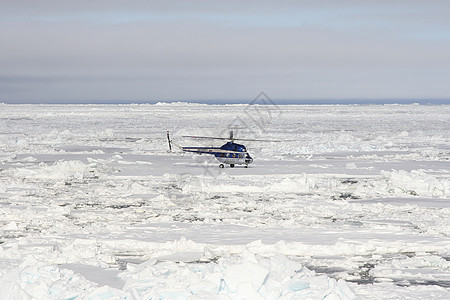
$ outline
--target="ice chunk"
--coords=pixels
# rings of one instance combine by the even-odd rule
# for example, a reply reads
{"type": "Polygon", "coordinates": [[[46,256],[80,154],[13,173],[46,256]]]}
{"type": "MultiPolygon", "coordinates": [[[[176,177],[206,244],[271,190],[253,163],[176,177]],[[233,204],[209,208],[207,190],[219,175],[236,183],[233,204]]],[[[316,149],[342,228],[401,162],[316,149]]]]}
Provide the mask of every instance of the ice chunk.
{"type": "Polygon", "coordinates": [[[287,286],[288,289],[292,291],[298,291],[303,290],[309,288],[309,283],[305,281],[292,279],[292,280],[289,281],[286,286],[287,286]]]}
{"type": "Polygon", "coordinates": [[[336,286],[338,290],[338,294],[340,295],[342,299],[355,299],[357,298],[355,294],[350,288],[348,284],[344,280],[340,279],[339,279],[336,286]]]}
{"type": "Polygon", "coordinates": [[[227,286],[231,291],[237,291],[238,287],[241,283],[251,283],[254,289],[258,290],[261,286],[266,278],[268,274],[268,270],[261,266],[255,263],[251,262],[243,262],[245,263],[232,265],[227,268],[226,273],[224,278],[227,286]]]}
{"type": "Polygon", "coordinates": [[[127,293],[122,291],[105,285],[88,292],[80,297],[82,299],[99,299],[97,300],[105,299],[112,300],[127,299],[127,293]]]}
{"type": "Polygon", "coordinates": [[[20,282],[19,271],[15,270],[7,273],[4,277],[0,277],[0,299],[23,299],[25,300],[30,299],[34,299],[20,286],[20,282]]]}
{"type": "Polygon", "coordinates": [[[185,299],[192,294],[190,292],[187,288],[181,287],[171,287],[170,285],[166,285],[168,286],[157,287],[153,289],[149,292],[144,295],[143,299],[185,299]]]}
{"type": "Polygon", "coordinates": [[[254,285],[250,282],[242,282],[238,284],[237,288],[236,299],[240,299],[245,300],[249,299],[258,300],[264,300],[264,297],[263,297],[255,290],[254,285]]]}
{"type": "Polygon", "coordinates": [[[352,170],[353,169],[358,169],[358,168],[355,163],[347,163],[346,165],[346,169],[352,170]]]}
{"type": "Polygon", "coordinates": [[[2,227],[1,226],[1,230],[10,231],[20,230],[19,229],[17,225],[13,220],[12,222],[11,222],[6,225],[2,227]]]}
{"type": "Polygon", "coordinates": [[[187,297],[187,300],[203,300],[220,299],[225,299],[225,297],[218,297],[217,293],[202,291],[199,292],[194,294],[187,297]]]}
{"type": "Polygon", "coordinates": [[[301,265],[290,260],[285,256],[283,255],[275,255],[270,258],[270,272],[271,278],[275,279],[281,282],[281,281],[285,280],[286,277],[290,277],[294,276],[296,271],[303,269],[301,265]]]}

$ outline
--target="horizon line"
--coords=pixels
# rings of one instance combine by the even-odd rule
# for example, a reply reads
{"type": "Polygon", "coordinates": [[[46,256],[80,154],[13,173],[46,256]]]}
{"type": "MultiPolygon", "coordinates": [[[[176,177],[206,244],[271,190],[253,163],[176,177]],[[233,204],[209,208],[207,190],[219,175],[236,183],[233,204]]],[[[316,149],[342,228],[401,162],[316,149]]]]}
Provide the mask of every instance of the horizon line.
{"type": "MultiPolygon", "coordinates": [[[[450,105],[450,99],[441,98],[435,99],[363,99],[282,99],[275,99],[271,98],[271,100],[274,104],[281,105],[367,105],[376,104],[380,105],[385,104],[410,104],[433,105],[450,105]]],[[[46,105],[53,104],[57,105],[58,104],[62,105],[66,104],[71,105],[81,104],[86,105],[90,104],[94,105],[99,104],[109,105],[118,104],[164,104],[183,103],[216,105],[239,104],[249,104],[254,99],[249,99],[207,100],[203,99],[195,100],[183,100],[175,99],[173,100],[98,100],[60,101],[12,101],[14,102],[8,101],[5,102],[0,100],[0,104],[39,104],[46,105]]]]}

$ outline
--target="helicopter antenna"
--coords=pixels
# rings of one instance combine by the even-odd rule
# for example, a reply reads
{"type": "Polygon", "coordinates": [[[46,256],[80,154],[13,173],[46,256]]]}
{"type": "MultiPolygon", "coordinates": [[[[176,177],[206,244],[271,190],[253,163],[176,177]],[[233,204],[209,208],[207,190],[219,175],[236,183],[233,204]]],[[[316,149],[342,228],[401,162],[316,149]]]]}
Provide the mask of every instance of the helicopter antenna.
{"type": "Polygon", "coordinates": [[[234,143],[233,132],[231,129],[230,134],[230,139],[232,143],[234,143]]]}
{"type": "Polygon", "coordinates": [[[170,139],[169,132],[167,129],[167,136],[169,148],[169,151],[172,152],[171,140],[170,139]]]}

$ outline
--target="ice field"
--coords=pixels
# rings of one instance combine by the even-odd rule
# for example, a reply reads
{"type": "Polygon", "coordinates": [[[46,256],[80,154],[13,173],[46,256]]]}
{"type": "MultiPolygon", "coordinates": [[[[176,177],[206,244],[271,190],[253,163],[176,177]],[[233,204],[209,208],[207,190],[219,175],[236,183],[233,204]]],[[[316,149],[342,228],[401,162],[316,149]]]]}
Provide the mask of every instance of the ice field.
{"type": "Polygon", "coordinates": [[[0,105],[0,299],[450,299],[450,105],[280,105],[213,105],[174,103],[150,105],[0,105]],[[224,142],[187,139],[182,135],[228,136],[229,129],[234,129],[236,137],[284,140],[280,142],[243,142],[255,161],[248,167],[220,168],[212,156],[183,153],[176,148],[169,154],[165,130],[170,130],[174,143],[183,146],[220,146],[224,142]]]}

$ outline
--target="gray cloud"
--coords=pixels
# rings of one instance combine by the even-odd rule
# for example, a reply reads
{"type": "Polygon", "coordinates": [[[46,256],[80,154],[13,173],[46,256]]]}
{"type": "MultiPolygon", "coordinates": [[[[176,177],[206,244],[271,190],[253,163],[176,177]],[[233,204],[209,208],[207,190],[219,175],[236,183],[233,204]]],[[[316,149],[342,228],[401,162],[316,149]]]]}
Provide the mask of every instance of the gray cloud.
{"type": "Polygon", "coordinates": [[[339,6],[336,1],[284,1],[280,3],[247,1],[206,5],[204,1],[174,2],[132,1],[15,1],[6,5],[0,2],[0,102],[93,101],[160,100],[249,99],[262,90],[279,99],[406,98],[444,98],[450,96],[450,35],[450,26],[443,16],[450,5],[445,1],[410,1],[403,3],[347,1],[339,6]]]}

